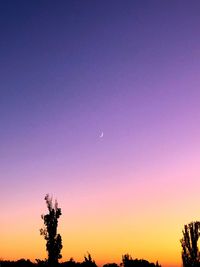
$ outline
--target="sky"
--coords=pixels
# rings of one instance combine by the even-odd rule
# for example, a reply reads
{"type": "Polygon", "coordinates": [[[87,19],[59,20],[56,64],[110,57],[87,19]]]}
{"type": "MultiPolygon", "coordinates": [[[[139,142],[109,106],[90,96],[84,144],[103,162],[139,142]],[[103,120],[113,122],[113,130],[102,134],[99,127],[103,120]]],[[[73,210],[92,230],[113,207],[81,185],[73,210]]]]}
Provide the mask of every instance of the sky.
{"type": "Polygon", "coordinates": [[[129,253],[134,258],[143,258],[153,262],[159,261],[164,267],[181,267],[181,242],[183,225],[200,219],[199,198],[200,178],[200,88],[200,36],[199,32],[200,18],[199,14],[200,4],[198,0],[189,1],[181,0],[166,1],[148,0],[133,1],[105,0],[71,0],[65,1],[41,0],[1,0],[0,5],[0,197],[1,208],[0,231],[0,258],[12,260],[27,258],[32,260],[46,258],[45,243],[38,230],[44,225],[40,215],[47,212],[44,196],[48,193],[57,199],[62,212],[59,222],[58,230],[64,240],[62,253],[64,261],[72,257],[77,261],[81,261],[88,250],[99,265],[109,262],[120,263],[122,254],[129,253]]]}

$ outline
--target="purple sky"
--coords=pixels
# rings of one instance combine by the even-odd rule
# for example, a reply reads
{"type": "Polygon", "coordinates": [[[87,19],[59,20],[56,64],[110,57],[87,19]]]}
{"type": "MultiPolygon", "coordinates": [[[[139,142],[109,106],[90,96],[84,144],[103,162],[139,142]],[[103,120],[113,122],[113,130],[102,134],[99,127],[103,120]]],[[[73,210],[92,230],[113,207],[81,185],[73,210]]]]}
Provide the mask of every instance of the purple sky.
{"type": "MultiPolygon", "coordinates": [[[[0,175],[0,200],[3,205],[3,214],[11,210],[14,204],[17,210],[23,203],[42,204],[43,198],[48,191],[61,199],[61,206],[68,208],[62,202],[66,195],[78,202],[82,192],[94,192],[114,194],[111,188],[124,187],[124,196],[127,189],[137,187],[139,183],[153,183],[152,188],[160,185],[166,178],[175,173],[187,175],[185,179],[193,179],[190,173],[195,173],[195,179],[200,173],[198,166],[200,155],[200,108],[199,104],[200,94],[200,78],[199,74],[200,50],[199,17],[200,1],[136,1],[128,0],[78,1],[74,0],[46,1],[32,0],[26,1],[2,0],[0,6],[0,175]],[[103,130],[104,138],[98,138],[103,130]]],[[[171,189],[177,183],[171,178],[171,189]]],[[[13,214],[12,220],[17,221],[13,214]]],[[[18,257],[24,257],[19,253],[18,257]]]]}

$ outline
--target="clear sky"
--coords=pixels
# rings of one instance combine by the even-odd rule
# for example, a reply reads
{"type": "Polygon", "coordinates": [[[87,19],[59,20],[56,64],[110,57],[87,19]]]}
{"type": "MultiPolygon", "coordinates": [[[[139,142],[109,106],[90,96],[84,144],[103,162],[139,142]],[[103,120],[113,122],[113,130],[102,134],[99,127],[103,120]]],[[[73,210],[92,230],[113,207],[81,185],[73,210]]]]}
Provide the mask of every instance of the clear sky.
{"type": "Polygon", "coordinates": [[[42,0],[1,0],[0,5],[0,198],[1,207],[0,230],[0,257],[4,259],[35,258],[46,258],[45,242],[39,234],[39,230],[43,225],[40,215],[46,211],[44,198],[47,192],[57,198],[63,214],[59,221],[59,230],[63,239],[63,261],[72,257],[79,262],[88,250],[98,264],[110,262],[120,262],[122,254],[129,253],[134,257],[160,262],[164,266],[181,266],[181,250],[180,241],[183,225],[200,218],[200,104],[200,30],[200,1],[168,0],[125,0],[92,0],[42,0]],[[105,135],[100,138],[102,131],[105,135]]]}

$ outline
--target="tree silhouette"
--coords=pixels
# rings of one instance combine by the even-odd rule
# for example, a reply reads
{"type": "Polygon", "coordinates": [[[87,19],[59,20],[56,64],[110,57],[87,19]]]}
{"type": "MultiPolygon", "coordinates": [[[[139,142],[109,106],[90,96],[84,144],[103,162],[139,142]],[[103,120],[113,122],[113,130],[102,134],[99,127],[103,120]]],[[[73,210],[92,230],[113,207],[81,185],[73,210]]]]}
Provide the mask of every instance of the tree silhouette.
{"type": "Polygon", "coordinates": [[[97,267],[96,263],[95,262],[92,258],[90,253],[89,252],[87,256],[84,256],[84,261],[82,262],[82,266],[87,267],[97,267]]]}
{"type": "Polygon", "coordinates": [[[44,228],[40,229],[40,234],[44,236],[44,238],[46,241],[46,249],[48,253],[48,262],[49,266],[54,267],[59,264],[58,263],[58,259],[62,258],[61,252],[62,246],[62,242],[61,235],[57,234],[58,218],[59,218],[61,214],[61,210],[58,206],[57,199],[54,204],[53,206],[52,196],[50,198],[48,194],[45,197],[45,199],[49,213],[41,216],[44,222],[44,228]]]}
{"type": "Polygon", "coordinates": [[[198,241],[200,233],[200,222],[196,221],[197,222],[192,222],[187,225],[184,226],[183,234],[183,238],[180,240],[182,247],[182,255],[183,267],[191,267],[196,266],[194,267],[200,266],[200,255],[198,247],[198,241]]]}

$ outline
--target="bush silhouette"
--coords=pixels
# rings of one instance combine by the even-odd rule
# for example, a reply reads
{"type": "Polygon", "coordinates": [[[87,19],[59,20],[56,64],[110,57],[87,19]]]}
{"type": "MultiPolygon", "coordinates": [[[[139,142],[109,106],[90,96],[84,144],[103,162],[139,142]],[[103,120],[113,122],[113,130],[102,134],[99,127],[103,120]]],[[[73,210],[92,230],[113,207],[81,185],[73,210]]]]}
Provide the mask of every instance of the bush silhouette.
{"type": "Polygon", "coordinates": [[[122,263],[120,265],[123,267],[160,267],[162,266],[158,264],[158,262],[155,263],[157,264],[151,263],[150,264],[147,260],[141,259],[134,259],[128,254],[124,254],[126,255],[122,255],[122,263]]]}
{"type": "Polygon", "coordinates": [[[97,267],[96,263],[95,262],[92,258],[90,253],[89,252],[87,256],[84,256],[84,260],[81,265],[84,267],[97,267]]]}
{"type": "Polygon", "coordinates": [[[108,264],[104,264],[103,267],[120,267],[115,263],[106,263],[108,264]]]}

